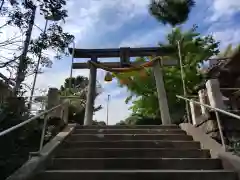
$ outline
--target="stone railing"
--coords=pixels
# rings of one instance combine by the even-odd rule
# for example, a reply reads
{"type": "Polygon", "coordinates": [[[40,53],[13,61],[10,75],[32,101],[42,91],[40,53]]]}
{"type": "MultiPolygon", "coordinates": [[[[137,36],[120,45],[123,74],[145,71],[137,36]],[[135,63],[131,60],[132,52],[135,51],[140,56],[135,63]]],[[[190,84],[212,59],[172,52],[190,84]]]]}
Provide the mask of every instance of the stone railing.
{"type": "MultiPolygon", "coordinates": [[[[216,115],[214,111],[200,105],[196,105],[195,103],[191,102],[189,102],[190,106],[192,122],[194,126],[199,128],[204,132],[216,140],[220,142],[221,141],[220,136],[219,130],[216,119],[216,115]]],[[[191,99],[199,102],[202,104],[206,104],[212,107],[228,111],[226,104],[224,102],[224,96],[222,95],[219,83],[217,79],[211,79],[206,82],[205,89],[200,90],[197,98],[191,99]]],[[[222,127],[223,134],[226,142],[227,144],[231,144],[230,140],[231,141],[240,140],[240,120],[230,117],[220,113],[219,115],[222,127]]]]}

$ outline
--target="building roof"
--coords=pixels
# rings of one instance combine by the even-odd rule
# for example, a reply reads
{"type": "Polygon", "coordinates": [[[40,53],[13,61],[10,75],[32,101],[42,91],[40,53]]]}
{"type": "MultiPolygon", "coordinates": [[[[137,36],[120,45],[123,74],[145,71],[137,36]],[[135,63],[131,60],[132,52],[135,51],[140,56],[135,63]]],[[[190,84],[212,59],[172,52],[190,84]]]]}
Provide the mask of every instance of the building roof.
{"type": "MultiPolygon", "coordinates": [[[[240,88],[240,51],[237,51],[232,57],[220,59],[217,63],[204,70],[204,74],[206,77],[197,87],[196,89],[201,89],[205,88],[205,84],[208,79],[211,79],[216,78],[219,80],[221,89],[222,88],[240,88]],[[239,80],[239,84],[238,82],[239,80]]],[[[230,91],[226,91],[224,95],[226,96],[230,96],[228,95],[233,92],[230,91]]]]}

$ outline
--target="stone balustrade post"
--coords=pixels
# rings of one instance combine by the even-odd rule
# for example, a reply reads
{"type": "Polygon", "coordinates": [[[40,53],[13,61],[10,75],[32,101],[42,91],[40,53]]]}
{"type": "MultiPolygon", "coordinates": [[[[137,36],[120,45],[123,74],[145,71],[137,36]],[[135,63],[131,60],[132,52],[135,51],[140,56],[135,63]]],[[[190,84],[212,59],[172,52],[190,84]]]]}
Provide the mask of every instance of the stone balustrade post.
{"type": "MultiPolygon", "coordinates": [[[[47,106],[47,110],[48,110],[60,104],[61,100],[60,102],[60,96],[57,88],[49,88],[48,95],[47,106]]],[[[49,112],[49,117],[57,117],[61,118],[61,108],[57,108],[57,109],[53,111],[50,114],[49,112]]]]}
{"type": "MultiPolygon", "coordinates": [[[[198,92],[199,98],[200,103],[203,104],[207,104],[206,99],[205,93],[205,89],[203,89],[198,92]]],[[[205,106],[201,105],[200,108],[201,106],[201,114],[206,115],[204,114],[208,114],[207,108],[205,106]]]]}
{"type": "MultiPolygon", "coordinates": [[[[219,79],[211,79],[207,81],[206,86],[209,100],[211,107],[217,108],[225,110],[226,108],[226,107],[223,100],[223,96],[220,90],[220,84],[218,80],[219,79]]],[[[225,149],[224,135],[222,130],[222,126],[220,117],[218,112],[216,110],[215,112],[216,116],[216,120],[217,124],[212,123],[207,127],[210,129],[214,129],[218,128],[219,130],[219,134],[218,138],[222,141],[223,146],[225,149]]]]}
{"type": "Polygon", "coordinates": [[[190,101],[189,103],[190,107],[192,122],[192,124],[194,125],[198,124],[197,123],[196,117],[197,119],[196,115],[196,111],[195,107],[196,107],[194,103],[195,102],[190,101]]]}
{"type": "Polygon", "coordinates": [[[223,96],[220,90],[220,85],[218,79],[211,79],[207,81],[206,86],[208,96],[210,104],[212,107],[222,109],[226,109],[226,106],[224,105],[223,96]]]}
{"type": "Polygon", "coordinates": [[[62,101],[65,103],[64,104],[61,111],[62,111],[61,116],[62,118],[60,119],[62,119],[64,124],[68,124],[69,109],[70,102],[66,99],[62,101]],[[69,102],[64,102],[66,101],[67,101],[69,102]]]}
{"type": "MultiPolygon", "coordinates": [[[[197,125],[201,122],[199,122],[199,118],[201,115],[201,109],[199,105],[194,103],[194,102],[191,101],[189,102],[191,114],[192,123],[193,125],[197,125]]],[[[194,101],[198,101],[199,100],[191,99],[194,101]]]]}

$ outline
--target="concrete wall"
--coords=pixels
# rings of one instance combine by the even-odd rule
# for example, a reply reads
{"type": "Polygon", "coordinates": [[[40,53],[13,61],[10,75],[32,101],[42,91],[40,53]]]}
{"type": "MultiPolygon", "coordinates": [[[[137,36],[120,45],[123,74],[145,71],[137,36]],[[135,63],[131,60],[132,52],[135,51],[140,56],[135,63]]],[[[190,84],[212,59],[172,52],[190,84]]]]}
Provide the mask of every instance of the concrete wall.
{"type": "MultiPolygon", "coordinates": [[[[223,99],[224,99],[220,88],[220,83],[219,85],[218,79],[211,79],[207,81],[206,85],[206,89],[203,89],[199,91],[199,100],[195,100],[200,102],[206,104],[207,104],[213,107],[225,110],[227,109],[227,107],[223,99]]],[[[201,128],[200,129],[211,137],[220,142],[220,137],[219,128],[216,120],[216,116],[214,111],[201,107],[202,112],[200,116],[195,113],[194,122],[193,124],[197,127],[201,128]]],[[[234,118],[232,118],[221,113],[219,113],[221,125],[223,126],[221,128],[223,131],[226,143],[231,143],[232,139],[235,141],[240,139],[240,121],[234,118]]],[[[193,112],[192,115],[193,117],[193,112]]]]}
{"type": "Polygon", "coordinates": [[[48,143],[45,145],[40,153],[40,154],[33,156],[21,167],[14,173],[9,177],[5,180],[27,180],[31,179],[34,175],[35,173],[39,172],[45,168],[47,163],[49,163],[51,159],[51,158],[55,151],[64,140],[67,137],[71,134],[74,129],[76,125],[77,124],[70,124],[64,128],[62,132],[61,132],[56,136],[48,143]]]}
{"type": "Polygon", "coordinates": [[[193,137],[194,141],[197,141],[201,143],[201,147],[204,149],[206,149],[210,150],[210,151],[212,158],[218,158],[222,160],[222,164],[224,168],[225,169],[229,170],[233,170],[237,172],[240,178],[240,157],[236,156],[229,152],[227,152],[223,149],[221,144],[217,143],[217,142],[207,135],[200,129],[195,127],[191,124],[187,123],[183,123],[181,124],[180,125],[181,129],[183,129],[189,135],[193,137]]]}
{"type": "MultiPolygon", "coordinates": [[[[197,112],[196,114],[197,107],[193,107],[193,104],[192,107],[192,111],[191,109],[192,114],[193,124],[211,137],[220,142],[220,138],[219,127],[217,123],[215,111],[213,109],[209,109],[199,105],[198,110],[200,106],[201,107],[201,111],[200,116],[197,112]]],[[[204,104],[210,105],[211,107],[226,110],[226,106],[224,102],[222,92],[221,94],[220,83],[219,85],[218,79],[211,79],[206,82],[206,89],[203,89],[199,91],[199,98],[195,101],[197,101],[204,104]]],[[[240,121],[236,120],[233,119],[228,116],[226,116],[221,113],[219,113],[221,125],[221,128],[224,132],[224,136],[227,144],[230,137],[231,138],[236,138],[240,137],[240,127],[240,121]]]]}

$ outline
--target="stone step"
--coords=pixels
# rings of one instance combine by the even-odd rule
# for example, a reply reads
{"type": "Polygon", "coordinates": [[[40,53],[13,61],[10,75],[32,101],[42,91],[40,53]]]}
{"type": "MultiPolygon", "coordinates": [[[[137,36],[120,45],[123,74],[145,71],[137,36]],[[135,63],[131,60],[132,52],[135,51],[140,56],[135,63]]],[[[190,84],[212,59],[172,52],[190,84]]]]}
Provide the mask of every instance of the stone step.
{"type": "Polygon", "coordinates": [[[123,159],[117,158],[99,158],[95,159],[89,158],[54,158],[51,165],[48,169],[57,170],[79,170],[83,169],[90,170],[95,170],[108,169],[110,170],[119,169],[162,169],[191,170],[198,170],[196,169],[202,170],[221,169],[222,167],[220,159],[206,159],[190,158],[182,159],[171,158],[173,159],[165,158],[121,158],[123,159]]]}
{"type": "Polygon", "coordinates": [[[100,140],[98,141],[121,140],[170,140],[189,141],[193,140],[191,136],[178,134],[137,134],[80,134],[82,135],[76,134],[72,134],[72,135],[68,137],[68,141],[93,141],[100,140]]]}
{"type": "Polygon", "coordinates": [[[180,180],[178,179],[187,180],[237,180],[237,174],[231,171],[217,170],[64,170],[66,171],[60,170],[52,170],[50,171],[46,171],[43,173],[37,175],[34,179],[37,180],[92,180],[130,180],[180,180]]]}
{"type": "Polygon", "coordinates": [[[138,126],[134,125],[118,125],[102,126],[95,126],[97,125],[89,126],[85,126],[77,125],[75,129],[179,129],[181,128],[177,125],[136,125],[138,126]]]}
{"type": "Polygon", "coordinates": [[[186,132],[180,129],[77,129],[72,133],[75,134],[109,134],[149,134],[147,133],[152,134],[184,134],[182,135],[186,134],[186,132]]]}
{"type": "Polygon", "coordinates": [[[136,141],[128,140],[123,141],[119,140],[121,141],[81,141],[67,142],[67,141],[62,144],[61,147],[66,148],[114,148],[140,148],[168,148],[187,149],[201,149],[200,144],[199,142],[189,141],[164,141],[140,140],[134,140],[136,141]]]}
{"type": "Polygon", "coordinates": [[[209,158],[210,156],[209,150],[186,149],[182,150],[178,149],[172,149],[150,148],[131,148],[133,149],[125,148],[87,148],[83,149],[79,148],[73,148],[67,150],[59,149],[59,150],[56,154],[56,158],[118,158],[128,158],[132,157],[139,158],[209,158]]]}

